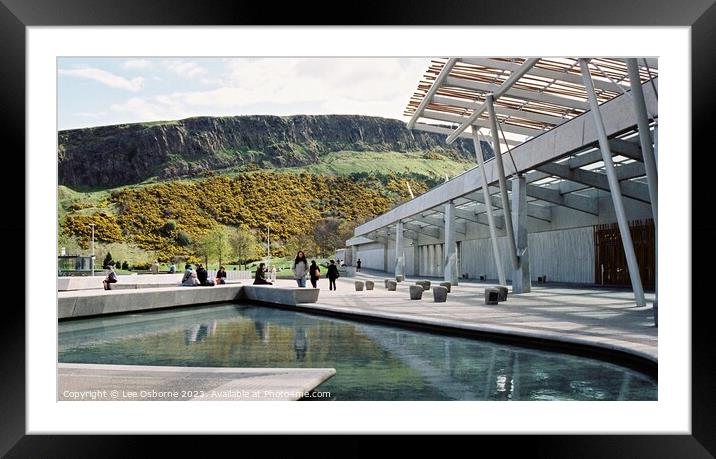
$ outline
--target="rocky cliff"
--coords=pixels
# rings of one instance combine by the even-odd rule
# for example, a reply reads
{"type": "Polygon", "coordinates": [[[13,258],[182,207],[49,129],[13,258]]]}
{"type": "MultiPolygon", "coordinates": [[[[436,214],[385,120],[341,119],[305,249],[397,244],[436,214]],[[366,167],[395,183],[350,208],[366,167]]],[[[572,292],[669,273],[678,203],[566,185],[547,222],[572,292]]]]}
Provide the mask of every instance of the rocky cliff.
{"type": "Polygon", "coordinates": [[[261,167],[283,167],[300,166],[318,162],[323,154],[338,151],[435,151],[466,158],[474,158],[474,149],[472,143],[459,138],[453,145],[446,145],[444,135],[408,130],[403,122],[397,120],[363,116],[342,115],[309,116],[300,115],[287,117],[268,116],[204,117],[157,123],[139,123],[59,131],[58,166],[59,183],[76,189],[105,188],[137,183],[152,177],[166,179],[196,175],[209,171],[254,163],[261,167]]]}

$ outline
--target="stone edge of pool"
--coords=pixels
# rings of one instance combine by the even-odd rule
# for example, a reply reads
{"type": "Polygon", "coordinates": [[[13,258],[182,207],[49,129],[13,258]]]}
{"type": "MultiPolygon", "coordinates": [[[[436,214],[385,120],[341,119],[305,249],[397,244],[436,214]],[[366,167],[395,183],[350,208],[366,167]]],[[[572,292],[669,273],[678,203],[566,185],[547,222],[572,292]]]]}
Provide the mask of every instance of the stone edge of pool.
{"type": "MultiPolygon", "coordinates": [[[[364,311],[318,303],[308,305],[299,305],[283,308],[307,312],[311,312],[338,317],[367,320],[373,322],[380,322],[388,324],[411,326],[436,331],[456,333],[479,338],[494,337],[517,344],[525,344],[540,348],[553,343],[558,348],[570,350],[589,350],[609,356],[616,357],[621,360],[626,356],[629,360],[636,359],[635,363],[656,378],[657,374],[658,354],[643,351],[615,343],[605,342],[587,337],[579,337],[571,335],[563,335],[534,331],[516,330],[512,328],[493,325],[484,325],[468,324],[447,320],[408,316],[377,311],[364,312],[364,311]]],[[[601,355],[593,355],[594,359],[601,355]]]]}
{"type": "Polygon", "coordinates": [[[334,368],[252,368],[159,366],[58,363],[58,401],[286,401],[298,401],[337,373],[334,368]]]}

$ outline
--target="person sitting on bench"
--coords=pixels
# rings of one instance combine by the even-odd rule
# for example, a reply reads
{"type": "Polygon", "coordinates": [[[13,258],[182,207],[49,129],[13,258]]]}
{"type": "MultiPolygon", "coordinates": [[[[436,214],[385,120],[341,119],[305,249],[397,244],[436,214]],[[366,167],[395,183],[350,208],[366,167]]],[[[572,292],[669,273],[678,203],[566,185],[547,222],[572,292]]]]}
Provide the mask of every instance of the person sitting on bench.
{"type": "Polygon", "coordinates": [[[107,277],[103,280],[103,284],[104,290],[111,290],[111,285],[112,283],[116,283],[118,280],[116,272],[114,270],[114,265],[111,264],[107,266],[109,271],[107,277]]]}
{"type": "Polygon", "coordinates": [[[265,264],[266,263],[260,263],[259,267],[257,269],[254,282],[253,284],[256,285],[273,285],[271,282],[267,281],[265,275],[266,275],[265,264]]]}

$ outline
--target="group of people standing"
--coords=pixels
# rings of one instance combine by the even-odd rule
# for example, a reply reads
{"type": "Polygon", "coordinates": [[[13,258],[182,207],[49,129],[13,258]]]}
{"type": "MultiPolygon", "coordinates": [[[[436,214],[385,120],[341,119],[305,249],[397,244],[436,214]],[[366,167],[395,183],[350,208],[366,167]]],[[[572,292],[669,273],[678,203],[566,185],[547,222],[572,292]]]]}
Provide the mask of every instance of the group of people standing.
{"type": "MultiPolygon", "coordinates": [[[[315,260],[311,260],[310,266],[303,250],[299,251],[294,261],[292,268],[293,273],[299,287],[306,287],[306,277],[309,277],[311,284],[313,288],[318,288],[318,280],[320,279],[321,273],[320,267],[316,264],[315,260]]],[[[336,280],[339,276],[338,268],[334,260],[331,260],[327,268],[327,276],[329,280],[329,290],[336,290],[336,280]]]]}

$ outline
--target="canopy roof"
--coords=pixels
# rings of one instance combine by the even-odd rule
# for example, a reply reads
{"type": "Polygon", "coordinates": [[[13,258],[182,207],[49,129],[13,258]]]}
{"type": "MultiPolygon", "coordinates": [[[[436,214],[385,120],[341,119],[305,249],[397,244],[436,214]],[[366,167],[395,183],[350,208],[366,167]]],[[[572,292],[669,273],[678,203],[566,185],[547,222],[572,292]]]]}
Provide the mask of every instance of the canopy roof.
{"type": "MultiPolygon", "coordinates": [[[[432,60],[406,107],[404,114],[412,117],[407,127],[449,134],[445,122],[462,124],[478,108],[484,103],[487,94],[496,93],[505,82],[529,60],[528,58],[452,58],[432,60]]],[[[509,86],[495,102],[496,115],[505,136],[501,141],[513,145],[521,143],[581,114],[589,109],[586,91],[583,85],[578,58],[540,58],[528,71],[509,86]]],[[[614,58],[592,58],[589,63],[599,103],[603,103],[629,90],[630,84],[624,59],[614,58]]],[[[657,59],[639,59],[641,84],[658,76],[657,59]]],[[[471,124],[478,128],[489,127],[488,115],[485,110],[471,124]]]]}

